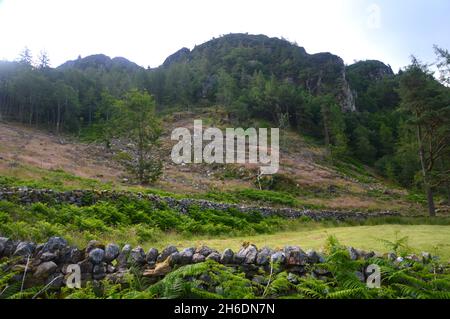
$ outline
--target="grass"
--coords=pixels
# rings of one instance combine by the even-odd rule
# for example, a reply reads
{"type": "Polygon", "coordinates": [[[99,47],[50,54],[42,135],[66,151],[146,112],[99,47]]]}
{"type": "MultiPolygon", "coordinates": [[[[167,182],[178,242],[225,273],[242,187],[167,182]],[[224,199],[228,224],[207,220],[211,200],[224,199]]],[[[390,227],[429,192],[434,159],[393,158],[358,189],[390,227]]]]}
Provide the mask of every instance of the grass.
{"type": "MultiPolygon", "coordinates": [[[[438,254],[442,259],[450,262],[450,225],[394,225],[357,226],[337,227],[325,227],[320,225],[316,225],[311,227],[300,227],[296,230],[283,231],[272,234],[268,234],[252,236],[243,236],[231,238],[218,237],[214,238],[202,237],[195,237],[188,239],[183,238],[179,236],[166,236],[157,242],[155,246],[161,248],[169,244],[174,244],[179,247],[195,247],[203,244],[214,248],[221,251],[227,248],[231,248],[237,252],[242,243],[248,241],[260,247],[267,246],[273,248],[279,248],[289,245],[297,245],[305,249],[322,249],[328,235],[334,235],[344,245],[352,246],[370,251],[373,250],[382,253],[388,252],[389,250],[381,239],[393,241],[398,237],[402,237],[407,236],[409,245],[412,252],[419,254],[423,251],[427,251],[434,254],[438,254]]],[[[151,246],[149,243],[144,246],[151,246]]]]}
{"type": "Polygon", "coordinates": [[[19,164],[6,171],[4,171],[0,177],[0,186],[8,187],[13,186],[26,186],[31,188],[50,189],[58,191],[62,191],[76,189],[111,189],[115,186],[111,183],[105,183],[94,179],[84,178],[71,174],[60,169],[50,170],[43,169],[29,165],[19,164]]]}

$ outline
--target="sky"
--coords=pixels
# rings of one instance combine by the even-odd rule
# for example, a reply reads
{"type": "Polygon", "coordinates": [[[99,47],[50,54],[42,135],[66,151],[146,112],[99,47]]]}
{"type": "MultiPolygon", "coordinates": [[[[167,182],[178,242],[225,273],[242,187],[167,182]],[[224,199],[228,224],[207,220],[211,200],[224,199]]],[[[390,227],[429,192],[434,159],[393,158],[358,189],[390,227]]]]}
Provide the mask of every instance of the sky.
{"type": "Polygon", "coordinates": [[[357,60],[376,59],[391,65],[395,72],[409,63],[412,53],[425,63],[435,62],[433,44],[450,49],[450,1],[445,0],[230,0],[17,0],[0,0],[0,60],[15,60],[26,45],[36,57],[42,49],[48,53],[52,66],[57,66],[66,61],[93,54],[102,53],[112,57],[122,56],[142,66],[158,67],[166,57],[183,47],[192,48],[196,45],[228,33],[264,34],[273,37],[282,37],[305,48],[308,53],[330,52],[343,58],[346,64],[350,64],[357,60]]]}

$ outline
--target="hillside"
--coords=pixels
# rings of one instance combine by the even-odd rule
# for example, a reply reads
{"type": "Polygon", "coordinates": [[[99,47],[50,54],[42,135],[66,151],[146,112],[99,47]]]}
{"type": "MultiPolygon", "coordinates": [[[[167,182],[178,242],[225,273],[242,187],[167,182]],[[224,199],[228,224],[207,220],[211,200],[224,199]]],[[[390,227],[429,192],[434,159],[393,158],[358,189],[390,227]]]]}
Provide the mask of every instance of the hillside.
{"type": "MultiPolygon", "coordinates": [[[[30,185],[39,185],[64,189],[72,189],[88,187],[139,190],[139,186],[122,182],[130,177],[115,159],[115,155],[127,147],[117,140],[109,151],[102,144],[92,143],[81,143],[70,137],[58,137],[50,133],[20,125],[1,123],[0,128],[1,151],[0,172],[2,176],[14,177],[22,181],[30,181],[30,185]]],[[[324,148],[308,142],[291,131],[286,137],[290,140],[289,147],[282,149],[280,171],[276,176],[280,179],[271,189],[275,194],[279,192],[295,200],[294,206],[349,211],[397,211],[408,215],[423,213],[423,206],[407,197],[408,192],[390,184],[373,173],[368,173],[364,168],[343,163],[338,167],[332,166],[326,161],[324,148]]],[[[228,122],[221,120],[218,124],[214,119],[214,114],[207,110],[200,114],[188,113],[175,113],[165,118],[165,132],[163,136],[164,162],[164,173],[160,181],[151,188],[182,195],[190,195],[218,201],[227,201],[239,198],[241,203],[283,206],[279,203],[249,195],[240,197],[236,194],[243,190],[254,190],[257,194],[256,174],[258,170],[255,164],[212,165],[200,164],[180,166],[172,163],[170,156],[171,147],[175,144],[170,139],[170,134],[173,128],[180,127],[192,128],[194,119],[200,116],[218,127],[226,127],[228,122]]]]}

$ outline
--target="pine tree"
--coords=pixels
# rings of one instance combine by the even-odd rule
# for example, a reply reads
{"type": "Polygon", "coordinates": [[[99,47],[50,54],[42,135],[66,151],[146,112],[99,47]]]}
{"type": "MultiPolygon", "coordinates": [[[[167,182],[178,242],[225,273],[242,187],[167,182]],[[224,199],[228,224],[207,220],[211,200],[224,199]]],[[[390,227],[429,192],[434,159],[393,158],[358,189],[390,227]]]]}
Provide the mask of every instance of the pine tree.
{"type": "Polygon", "coordinates": [[[450,117],[449,96],[448,89],[440,85],[433,77],[427,66],[422,64],[414,57],[412,63],[403,74],[400,81],[400,96],[402,100],[402,107],[408,116],[410,124],[414,126],[418,145],[418,152],[420,161],[424,187],[427,196],[429,215],[436,216],[433,193],[433,189],[436,185],[435,174],[436,164],[442,156],[448,155],[450,138],[450,117]]]}

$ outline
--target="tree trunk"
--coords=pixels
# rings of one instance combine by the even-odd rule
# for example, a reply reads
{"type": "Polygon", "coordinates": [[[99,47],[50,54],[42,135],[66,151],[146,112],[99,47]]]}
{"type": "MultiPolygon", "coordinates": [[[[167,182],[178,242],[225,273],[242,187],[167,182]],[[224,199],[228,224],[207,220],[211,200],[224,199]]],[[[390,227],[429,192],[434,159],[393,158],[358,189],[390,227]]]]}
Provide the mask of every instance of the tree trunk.
{"type": "Polygon", "coordinates": [[[426,185],[426,191],[427,195],[428,207],[430,217],[434,217],[436,216],[434,200],[433,196],[433,192],[430,186],[428,185],[426,185]]]}
{"type": "Polygon", "coordinates": [[[61,107],[59,102],[58,101],[57,111],[56,128],[57,135],[59,135],[60,129],[60,116],[61,114],[60,109],[61,107]]]}
{"type": "Polygon", "coordinates": [[[422,172],[428,204],[428,209],[430,217],[435,217],[436,215],[432,189],[429,180],[429,175],[426,166],[424,153],[424,149],[422,139],[422,134],[420,125],[417,125],[417,135],[419,147],[419,156],[421,164],[422,172]]]}
{"type": "Polygon", "coordinates": [[[322,106],[322,112],[324,128],[325,146],[326,144],[327,157],[332,159],[332,156],[330,144],[330,136],[328,124],[329,119],[328,116],[328,111],[326,108],[326,106],[322,106]]]}

